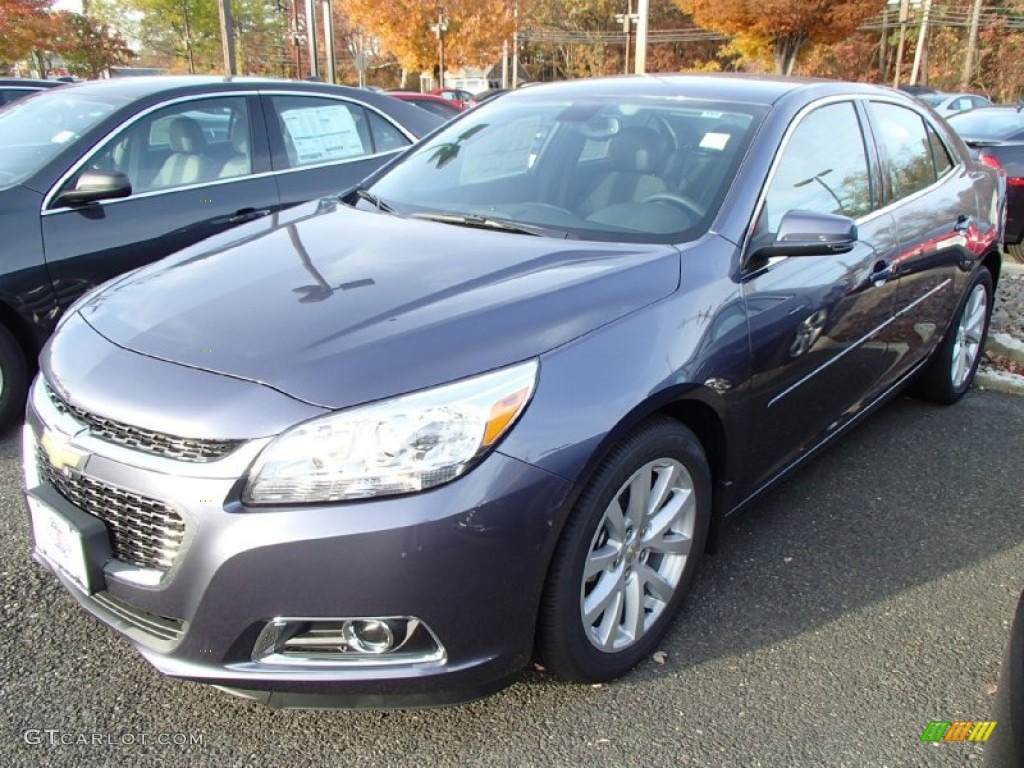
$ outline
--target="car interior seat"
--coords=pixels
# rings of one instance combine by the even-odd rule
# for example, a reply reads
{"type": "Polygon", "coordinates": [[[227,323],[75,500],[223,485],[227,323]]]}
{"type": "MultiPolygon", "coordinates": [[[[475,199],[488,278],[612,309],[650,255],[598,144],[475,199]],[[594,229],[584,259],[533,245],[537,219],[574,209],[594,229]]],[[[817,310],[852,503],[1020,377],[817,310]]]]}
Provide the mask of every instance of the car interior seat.
{"type": "Polygon", "coordinates": [[[660,174],[665,169],[666,151],[665,141],[654,129],[644,126],[628,126],[612,137],[609,143],[608,154],[611,165],[610,170],[599,178],[579,209],[580,215],[586,216],[602,208],[622,203],[639,202],[653,195],[669,191],[669,186],[660,174]]]}
{"type": "Polygon", "coordinates": [[[234,153],[224,164],[219,174],[221,178],[231,177],[249,174],[251,170],[250,132],[247,117],[242,114],[236,114],[232,121],[230,129],[230,141],[234,153]]]}
{"type": "Polygon", "coordinates": [[[217,177],[219,167],[217,163],[205,155],[206,144],[201,127],[195,120],[179,115],[171,121],[168,128],[170,145],[172,153],[165,161],[151,184],[151,188],[162,188],[196,183],[217,177]]]}

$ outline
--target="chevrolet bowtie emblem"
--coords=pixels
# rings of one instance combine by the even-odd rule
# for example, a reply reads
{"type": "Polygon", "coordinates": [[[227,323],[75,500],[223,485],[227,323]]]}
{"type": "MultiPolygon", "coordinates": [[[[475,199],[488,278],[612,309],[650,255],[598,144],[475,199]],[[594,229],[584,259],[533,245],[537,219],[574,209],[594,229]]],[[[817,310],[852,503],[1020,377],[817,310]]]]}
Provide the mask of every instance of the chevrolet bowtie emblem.
{"type": "Polygon", "coordinates": [[[51,465],[59,471],[70,469],[82,469],[88,457],[87,453],[81,452],[71,447],[66,439],[52,432],[44,431],[41,440],[41,445],[51,465]]]}

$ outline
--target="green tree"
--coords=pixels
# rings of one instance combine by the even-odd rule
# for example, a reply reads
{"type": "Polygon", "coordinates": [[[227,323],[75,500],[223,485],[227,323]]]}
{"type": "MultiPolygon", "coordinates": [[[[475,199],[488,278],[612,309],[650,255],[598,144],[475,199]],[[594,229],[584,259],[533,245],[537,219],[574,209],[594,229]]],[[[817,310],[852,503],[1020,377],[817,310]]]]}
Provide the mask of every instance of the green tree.
{"type": "Polygon", "coordinates": [[[750,56],[771,56],[777,74],[791,74],[802,51],[808,45],[843,40],[865,20],[878,14],[886,5],[886,0],[676,0],[683,10],[691,14],[697,23],[703,27],[734,36],[739,47],[750,56]]]}

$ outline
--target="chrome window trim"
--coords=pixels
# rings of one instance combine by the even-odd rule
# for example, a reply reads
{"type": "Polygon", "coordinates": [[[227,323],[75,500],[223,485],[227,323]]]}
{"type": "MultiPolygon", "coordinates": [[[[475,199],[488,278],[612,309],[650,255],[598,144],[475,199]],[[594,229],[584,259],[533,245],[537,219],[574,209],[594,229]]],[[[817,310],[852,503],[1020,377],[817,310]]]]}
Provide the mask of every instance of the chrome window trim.
{"type": "MultiPolygon", "coordinates": [[[[419,139],[374,105],[354,100],[344,96],[297,90],[275,89],[265,90],[257,89],[186,95],[164,101],[146,108],[119,124],[91,146],[48,190],[41,204],[40,215],[45,216],[74,209],[70,206],[49,207],[53,199],[69,178],[73,177],[107,142],[156,110],[184,102],[236,96],[305,96],[338,101],[359,106],[374,112],[391,125],[410,141],[410,146],[419,139]]],[[[291,168],[271,170],[259,173],[221,179],[215,179],[200,183],[138,193],[125,198],[96,202],[101,206],[109,205],[208,186],[262,178],[311,169],[348,164],[354,162],[388,156],[404,151],[407,147],[354,157],[291,168]]]]}
{"type": "MultiPolygon", "coordinates": [[[[347,97],[340,95],[301,91],[279,90],[281,89],[259,90],[260,96],[274,96],[278,95],[291,96],[303,96],[335,100],[358,105],[374,112],[384,119],[409,139],[411,143],[416,143],[419,139],[376,106],[367,102],[354,101],[347,97]]],[[[375,156],[384,153],[375,153],[375,156]]],[[[370,157],[369,154],[363,157],[370,157]]]]}
{"type": "MultiPolygon", "coordinates": [[[[109,140],[123,132],[139,121],[157,110],[185,102],[238,96],[243,97],[258,95],[258,90],[245,90],[195,94],[173,98],[147,107],[119,124],[91,146],[49,189],[43,199],[40,211],[40,215],[71,210],[71,206],[63,206],[51,209],[49,207],[53,199],[69,178],[73,177],[109,140]]],[[[164,192],[177,191],[201,185],[189,185],[153,192],[164,192]]],[[[141,193],[120,200],[136,199],[151,193],[141,193]]],[[[223,181],[232,181],[250,177],[233,177],[223,181]]],[[[100,201],[101,206],[114,201],[100,201]]]]}
{"type": "MultiPolygon", "coordinates": [[[[392,155],[404,150],[405,148],[398,149],[341,159],[342,160],[329,161],[272,171],[264,175],[270,175],[279,176],[307,170],[328,167],[335,167],[361,161],[392,155]]],[[[345,187],[338,187],[338,193],[342,192],[345,187]]]]}
{"type": "MultiPolygon", "coordinates": [[[[744,267],[753,234],[752,224],[760,217],[766,204],[767,192],[775,178],[781,159],[788,147],[794,133],[809,113],[823,107],[837,103],[848,102],[855,106],[858,101],[868,110],[868,102],[888,103],[908,109],[924,119],[924,113],[900,99],[882,94],[851,93],[820,98],[802,107],[787,128],[762,187],[743,241],[741,251],[743,258],[740,264],[744,267]]],[[[891,201],[854,220],[858,225],[869,222],[880,216],[887,215],[896,207],[932,191],[936,187],[952,176],[948,172],[930,185],[908,196],[891,201]]],[[[965,166],[958,153],[949,153],[959,161],[950,170],[964,170],[965,166]]],[[[873,135],[869,136],[865,131],[866,126],[860,121],[862,137],[878,142],[873,135]]],[[[866,144],[865,149],[870,152],[870,147],[866,144]]],[[[941,139],[943,134],[936,130],[941,139]]],[[[872,158],[868,157],[869,165],[872,158]]]]}

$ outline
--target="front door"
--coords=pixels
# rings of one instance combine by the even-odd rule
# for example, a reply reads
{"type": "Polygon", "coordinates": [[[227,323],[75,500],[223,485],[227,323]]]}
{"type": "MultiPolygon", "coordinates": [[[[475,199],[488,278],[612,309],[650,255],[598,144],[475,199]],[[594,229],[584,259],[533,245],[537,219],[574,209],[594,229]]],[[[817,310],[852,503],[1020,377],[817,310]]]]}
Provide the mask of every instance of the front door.
{"type": "Polygon", "coordinates": [[[822,256],[793,256],[767,265],[749,275],[743,286],[751,338],[752,374],[744,464],[746,478],[755,488],[851,418],[879,388],[891,354],[882,334],[893,313],[896,282],[887,278],[898,245],[893,220],[889,214],[876,211],[878,198],[861,123],[853,103],[846,101],[821,106],[804,115],[793,129],[775,166],[754,231],[752,246],[775,233],[784,214],[794,209],[846,215],[858,221],[859,239],[852,252],[822,256]]]}
{"type": "MultiPolygon", "coordinates": [[[[268,172],[266,151],[257,151],[266,141],[262,120],[252,120],[251,107],[259,108],[257,99],[241,95],[180,101],[148,112],[136,118],[91,154],[78,172],[91,169],[124,171],[132,182],[132,194],[125,198],[78,206],[49,205],[42,215],[43,244],[47,265],[62,309],[91,287],[117,275],[156,260],[230,228],[278,210],[279,204],[276,186],[268,172]]],[[[64,187],[75,184],[77,173],[66,181],[64,187]]]]}

